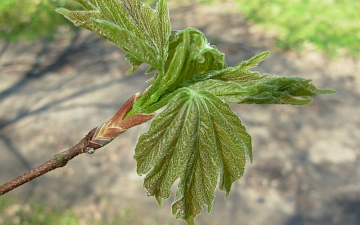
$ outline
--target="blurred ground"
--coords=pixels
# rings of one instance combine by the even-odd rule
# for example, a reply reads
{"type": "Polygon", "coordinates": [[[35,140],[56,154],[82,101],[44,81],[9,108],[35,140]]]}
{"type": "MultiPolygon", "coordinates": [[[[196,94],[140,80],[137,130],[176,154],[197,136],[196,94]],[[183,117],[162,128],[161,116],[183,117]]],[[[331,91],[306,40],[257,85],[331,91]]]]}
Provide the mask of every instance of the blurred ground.
{"type": "MultiPolygon", "coordinates": [[[[247,165],[244,177],[233,185],[232,193],[224,201],[224,193],[218,191],[211,215],[205,212],[196,218],[197,224],[225,225],[236,224],[253,225],[276,224],[283,225],[360,224],[360,116],[360,79],[358,75],[360,60],[351,58],[329,59],[315,52],[298,53],[272,51],[271,55],[256,69],[262,72],[280,75],[299,76],[313,80],[318,87],[336,89],[338,94],[315,97],[313,103],[305,107],[297,107],[277,105],[234,105],[233,109],[242,119],[253,139],[254,163],[247,165]]],[[[0,183],[4,183],[45,161],[55,154],[76,144],[86,133],[112,116],[123,102],[135,92],[142,91],[147,87],[146,80],[150,78],[142,75],[147,68],[143,67],[135,74],[126,78],[125,73],[129,67],[123,59],[124,53],[108,42],[82,29],[72,39],[64,35],[49,43],[0,43],[0,154],[0,183]]],[[[136,174],[136,163],[132,156],[138,134],[146,131],[148,123],[126,132],[109,145],[92,155],[82,155],[73,160],[64,168],[52,172],[13,191],[8,194],[24,202],[30,198],[53,205],[71,208],[82,217],[106,220],[114,214],[131,207],[139,214],[140,224],[149,224],[151,220],[163,225],[167,221],[173,224],[185,224],[172,218],[170,206],[172,199],[165,201],[163,206],[158,206],[154,198],[148,198],[142,188],[142,178],[136,174]]],[[[273,41],[271,37],[265,37],[253,26],[244,21],[240,14],[235,14],[234,6],[230,2],[222,5],[207,6],[191,5],[173,5],[170,12],[174,30],[190,26],[197,27],[208,36],[209,41],[225,53],[229,65],[233,65],[263,51],[271,49],[273,41]]]]}

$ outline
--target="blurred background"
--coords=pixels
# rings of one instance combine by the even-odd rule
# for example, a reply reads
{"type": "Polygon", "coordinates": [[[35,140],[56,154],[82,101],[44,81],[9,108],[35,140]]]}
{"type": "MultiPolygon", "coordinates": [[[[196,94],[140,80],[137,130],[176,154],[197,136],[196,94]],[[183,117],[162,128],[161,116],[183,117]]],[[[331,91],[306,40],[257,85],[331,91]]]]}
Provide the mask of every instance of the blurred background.
{"type": "MultiPolygon", "coordinates": [[[[272,54],[256,69],[260,72],[288,76],[298,76],[312,80],[318,87],[338,90],[338,94],[315,97],[313,103],[305,107],[274,105],[232,105],[233,110],[239,115],[253,139],[254,162],[246,166],[244,177],[234,184],[230,195],[224,201],[224,194],[218,190],[211,214],[204,212],[196,218],[197,224],[224,225],[236,224],[253,225],[274,224],[285,225],[360,224],[360,97],[360,77],[360,2],[355,0],[310,0],[306,1],[290,0],[185,1],[169,0],[173,29],[181,29],[190,26],[200,29],[219,50],[225,53],[230,67],[268,49],[272,54]]],[[[131,94],[143,91],[148,85],[144,82],[151,77],[143,75],[147,68],[143,66],[132,76],[124,76],[130,65],[124,61],[124,52],[105,40],[83,29],[76,28],[53,10],[59,7],[81,9],[74,1],[38,0],[5,0],[0,2],[0,155],[0,184],[4,183],[51,158],[54,154],[72,147],[93,128],[109,119],[131,94]]],[[[157,205],[155,199],[147,196],[142,187],[142,178],[136,174],[136,163],[133,157],[137,137],[148,129],[149,124],[143,124],[128,131],[104,148],[91,155],[82,155],[69,162],[67,166],[52,172],[0,197],[0,224],[186,224],[181,221],[176,221],[171,214],[172,197],[161,206],[157,205]]],[[[156,1],[144,1],[154,6],[156,1]]]]}

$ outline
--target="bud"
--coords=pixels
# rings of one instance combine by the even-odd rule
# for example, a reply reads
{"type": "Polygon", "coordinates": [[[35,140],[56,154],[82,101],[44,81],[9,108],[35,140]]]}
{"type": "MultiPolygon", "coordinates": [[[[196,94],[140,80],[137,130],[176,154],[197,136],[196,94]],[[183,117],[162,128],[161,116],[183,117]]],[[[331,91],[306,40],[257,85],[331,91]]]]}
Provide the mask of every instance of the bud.
{"type": "Polygon", "coordinates": [[[86,136],[87,145],[84,151],[90,154],[94,153],[96,149],[100,148],[104,146],[109,143],[119,135],[124,132],[128,129],[132,127],[143,123],[153,118],[156,114],[136,114],[130,117],[123,119],[126,114],[131,110],[136,100],[141,97],[141,93],[136,93],[124,103],[113,117],[105,123],[91,130],[86,136]]]}

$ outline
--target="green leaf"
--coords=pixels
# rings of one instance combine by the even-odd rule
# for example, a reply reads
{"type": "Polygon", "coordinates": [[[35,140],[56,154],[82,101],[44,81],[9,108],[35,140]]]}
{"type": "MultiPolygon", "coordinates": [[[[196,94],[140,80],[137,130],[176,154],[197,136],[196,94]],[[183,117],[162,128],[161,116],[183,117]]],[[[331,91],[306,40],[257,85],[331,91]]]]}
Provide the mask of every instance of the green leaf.
{"type": "Polygon", "coordinates": [[[221,70],[207,71],[207,72],[197,76],[193,77],[193,81],[196,82],[203,80],[211,79],[228,81],[243,82],[247,82],[256,79],[256,75],[260,74],[257,72],[250,71],[249,69],[254,68],[269,55],[269,52],[263,52],[253,57],[249,60],[247,61],[243,61],[239,63],[233,67],[226,68],[221,70]]]}
{"type": "MultiPolygon", "coordinates": [[[[168,40],[171,33],[171,26],[168,12],[167,1],[165,0],[161,0],[157,3],[156,10],[152,10],[149,6],[145,6],[141,1],[137,0],[122,0],[123,4],[131,17],[136,25],[139,29],[139,31],[146,35],[148,39],[152,42],[157,49],[161,56],[166,59],[168,40]]],[[[117,1],[113,0],[111,1],[117,1]]]]}
{"type": "Polygon", "coordinates": [[[271,75],[264,75],[256,77],[259,78],[251,82],[247,83],[247,87],[257,90],[257,93],[237,99],[239,100],[233,103],[260,104],[288,104],[292,105],[303,106],[308,104],[312,102],[311,96],[323,94],[337,93],[333,90],[322,90],[313,85],[311,80],[305,79],[298,77],[286,77],[271,75]]]}
{"type": "Polygon", "coordinates": [[[93,0],[74,0],[77,2],[85,9],[89,11],[96,10],[96,2],[93,0]]]}
{"type": "Polygon", "coordinates": [[[230,81],[226,81],[210,79],[203,81],[194,83],[194,84],[187,86],[190,88],[197,91],[205,90],[210,92],[218,97],[224,101],[228,103],[237,103],[240,99],[244,99],[257,93],[257,90],[244,86],[241,85],[235,82],[230,81]]]}
{"type": "MultiPolygon", "coordinates": [[[[213,46],[209,45],[203,33],[196,29],[191,27],[182,30],[173,32],[170,38],[168,59],[165,64],[165,73],[159,75],[157,72],[154,77],[147,82],[153,83],[149,90],[135,103],[134,107],[137,112],[144,112],[143,110],[156,103],[161,97],[170,93],[184,85],[193,79],[194,76],[207,72],[209,70],[214,70],[223,69],[227,67],[225,60],[224,54],[220,52],[213,46]]],[[[153,72],[153,67],[148,70],[153,72]]]]}
{"type": "Polygon", "coordinates": [[[132,55],[130,54],[126,54],[125,56],[125,60],[128,60],[131,66],[131,70],[130,68],[126,73],[126,75],[129,75],[133,73],[143,62],[140,60],[139,60],[132,55]]]}
{"type": "Polygon", "coordinates": [[[227,66],[225,59],[225,55],[216,49],[216,47],[209,44],[204,34],[200,31],[195,28],[190,27],[180,31],[173,32],[170,38],[169,51],[169,58],[167,62],[165,67],[168,68],[171,62],[170,60],[176,52],[176,47],[182,42],[188,42],[187,47],[189,50],[185,58],[186,62],[180,77],[179,79],[181,84],[187,83],[193,76],[199,75],[212,70],[218,70],[226,68],[227,66]]]}
{"type": "Polygon", "coordinates": [[[156,8],[156,14],[155,18],[157,18],[156,22],[157,23],[153,25],[153,29],[158,32],[158,36],[156,36],[155,41],[156,42],[160,52],[160,54],[165,61],[166,61],[168,52],[169,40],[169,38],[171,34],[171,26],[168,8],[166,0],[161,0],[157,3],[156,8]]]}
{"type": "Polygon", "coordinates": [[[204,90],[209,91],[228,103],[262,104],[288,104],[301,106],[309,104],[312,100],[310,96],[322,94],[336,93],[332,90],[322,90],[311,84],[311,80],[309,80],[297,77],[289,77],[270,75],[262,75],[257,72],[248,70],[255,67],[270,53],[265,52],[255,56],[248,61],[242,62],[233,67],[230,67],[222,70],[212,71],[193,77],[191,82],[187,86],[195,90],[204,90]]]}
{"type": "Polygon", "coordinates": [[[71,11],[64,8],[59,8],[55,11],[61,14],[76,25],[76,26],[80,26],[89,30],[94,31],[95,29],[95,27],[89,25],[89,22],[91,22],[93,18],[94,19],[105,19],[101,13],[97,11],[71,11]]]}
{"type": "Polygon", "coordinates": [[[214,95],[205,91],[195,91],[188,88],[181,88],[176,96],[172,98],[165,110],[155,117],[148,132],[140,136],[135,151],[135,158],[137,162],[137,171],[140,175],[146,174],[144,185],[150,196],[155,196],[159,204],[171,194],[170,188],[177,178],[181,178],[173,204],[172,211],[176,218],[185,220],[190,224],[194,224],[194,217],[202,212],[205,205],[210,213],[214,198],[214,192],[220,176],[220,189],[226,191],[226,196],[230,191],[232,183],[243,175],[246,152],[252,160],[251,145],[251,139],[237,115],[232,112],[229,106],[214,95]]]}
{"type": "Polygon", "coordinates": [[[100,28],[100,30],[96,31],[100,36],[104,37],[112,42],[124,50],[128,52],[135,58],[138,60],[146,63],[157,68],[161,67],[160,66],[157,53],[153,47],[128,31],[121,28],[115,25],[104,20],[95,20],[91,22],[93,22],[95,27],[100,28]]]}
{"type": "Polygon", "coordinates": [[[171,27],[166,0],[160,0],[157,4],[156,10],[151,9],[149,6],[145,6],[140,0],[125,0],[121,1],[115,0],[92,0],[88,1],[82,0],[77,0],[87,11],[71,11],[61,8],[56,10],[77,25],[95,32],[102,37],[112,42],[130,54],[127,58],[132,66],[132,68],[128,73],[132,73],[138,66],[140,61],[146,63],[160,71],[164,70],[164,65],[167,59],[169,40],[171,33],[171,27]]]}

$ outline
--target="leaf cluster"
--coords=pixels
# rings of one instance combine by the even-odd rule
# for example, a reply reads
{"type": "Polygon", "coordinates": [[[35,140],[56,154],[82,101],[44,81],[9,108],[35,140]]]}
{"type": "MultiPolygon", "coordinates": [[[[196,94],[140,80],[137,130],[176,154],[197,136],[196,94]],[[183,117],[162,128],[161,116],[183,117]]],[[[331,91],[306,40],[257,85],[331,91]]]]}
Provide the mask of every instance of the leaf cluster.
{"type": "Polygon", "coordinates": [[[172,207],[172,211],[176,218],[186,220],[188,224],[194,224],[194,217],[202,212],[205,205],[209,213],[214,199],[215,188],[219,183],[219,188],[229,194],[232,183],[243,175],[247,154],[252,161],[251,138],[239,118],[229,107],[230,103],[261,104],[280,104],[305,105],[311,102],[310,96],[334,92],[330,90],[319,90],[308,80],[296,77],[283,77],[260,74],[251,70],[268,56],[268,52],[261,53],[248,60],[231,67],[227,65],[224,54],[208,43],[203,33],[196,29],[190,27],[183,30],[172,30],[166,0],[160,0],[154,9],[144,5],[139,0],[76,0],[84,7],[85,11],[71,11],[62,8],[57,10],[75,24],[95,32],[127,52],[125,58],[133,67],[126,73],[131,74],[143,63],[151,65],[147,73],[154,73],[153,77],[148,82],[152,84],[143,95],[136,101],[130,114],[152,113],[165,106],[167,107],[153,119],[149,131],[140,136],[135,151],[138,173],[145,176],[144,186],[150,196],[154,196],[159,204],[171,195],[170,189],[174,182],[179,179],[178,187],[172,207]]]}

